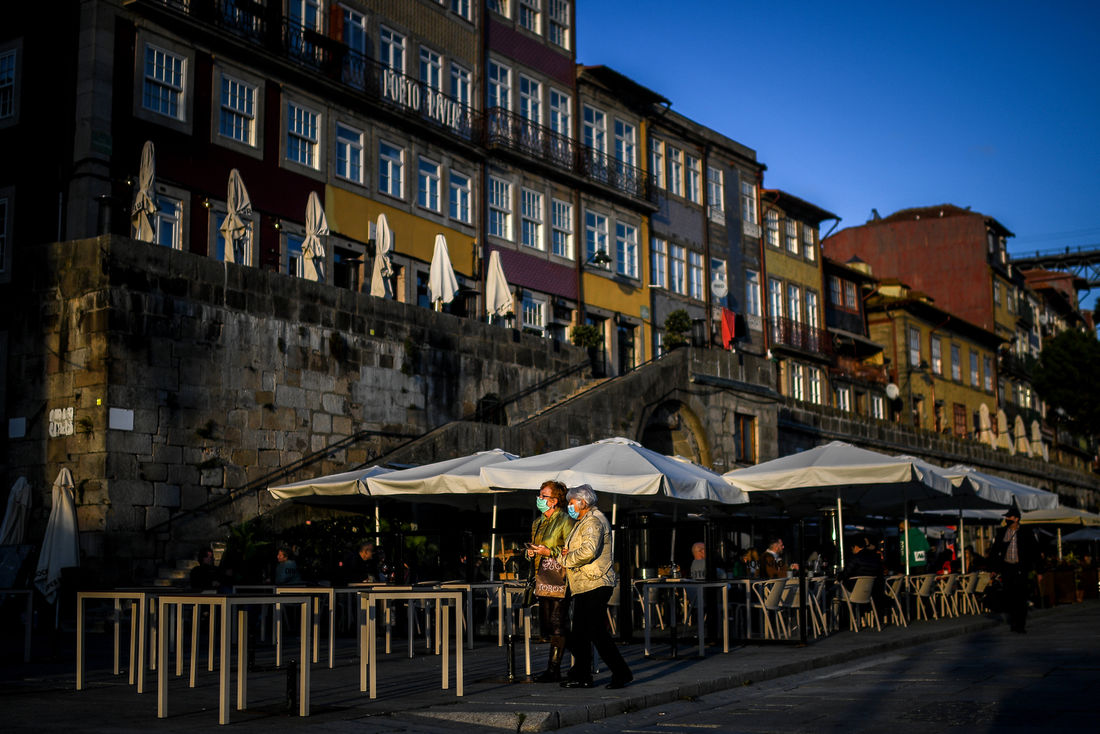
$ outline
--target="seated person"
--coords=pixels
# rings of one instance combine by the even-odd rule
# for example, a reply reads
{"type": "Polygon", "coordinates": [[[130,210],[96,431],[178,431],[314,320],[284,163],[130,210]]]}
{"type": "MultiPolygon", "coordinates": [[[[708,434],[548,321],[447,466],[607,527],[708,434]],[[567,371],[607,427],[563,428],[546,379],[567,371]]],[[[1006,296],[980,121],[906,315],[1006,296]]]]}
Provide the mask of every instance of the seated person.
{"type": "Polygon", "coordinates": [[[192,591],[217,591],[221,585],[221,574],[214,564],[214,552],[210,549],[204,549],[197,553],[198,566],[192,567],[189,578],[189,584],[192,591]]]}
{"type": "Polygon", "coordinates": [[[296,561],[291,559],[291,555],[289,550],[285,548],[279,548],[277,552],[277,561],[274,576],[274,583],[278,586],[290,585],[303,583],[297,567],[296,561]]]}
{"type": "Polygon", "coordinates": [[[375,545],[371,542],[364,542],[359,545],[358,549],[345,558],[341,564],[343,580],[346,584],[354,583],[379,582],[379,568],[375,556],[375,545]]]}
{"type": "Polygon", "coordinates": [[[888,602],[885,592],[885,565],[876,544],[865,536],[858,536],[851,544],[851,554],[841,574],[841,578],[846,588],[850,591],[854,588],[855,583],[853,578],[863,576],[869,576],[875,579],[872,586],[871,597],[874,604],[881,617],[889,609],[888,602]]]}
{"type": "Polygon", "coordinates": [[[768,549],[763,556],[763,577],[769,579],[786,577],[789,572],[796,572],[798,569],[798,564],[787,564],[782,557],[782,553],[784,549],[784,543],[782,539],[777,537],[769,545],[768,549]]]}

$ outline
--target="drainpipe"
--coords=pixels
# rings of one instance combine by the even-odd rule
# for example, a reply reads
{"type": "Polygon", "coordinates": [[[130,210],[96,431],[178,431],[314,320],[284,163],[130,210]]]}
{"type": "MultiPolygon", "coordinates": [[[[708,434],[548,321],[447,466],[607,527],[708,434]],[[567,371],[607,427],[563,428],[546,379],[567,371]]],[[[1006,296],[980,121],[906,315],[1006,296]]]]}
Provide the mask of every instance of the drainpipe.
{"type": "Polygon", "coordinates": [[[707,348],[713,343],[712,302],[710,288],[710,270],[711,264],[709,226],[709,188],[707,184],[707,174],[710,158],[711,146],[709,142],[705,142],[700,167],[700,181],[703,212],[703,225],[702,232],[703,236],[704,274],[703,295],[705,314],[706,342],[707,348]]]}

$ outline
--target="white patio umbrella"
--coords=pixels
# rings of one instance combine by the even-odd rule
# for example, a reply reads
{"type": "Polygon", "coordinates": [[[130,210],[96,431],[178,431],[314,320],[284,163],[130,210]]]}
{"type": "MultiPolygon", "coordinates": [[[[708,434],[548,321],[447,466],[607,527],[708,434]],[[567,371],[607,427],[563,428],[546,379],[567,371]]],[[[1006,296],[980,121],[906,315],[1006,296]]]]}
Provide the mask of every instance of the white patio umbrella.
{"type": "Polygon", "coordinates": [[[1062,538],[1062,542],[1100,541],[1100,529],[1094,528],[1083,528],[1083,529],[1075,531],[1066,535],[1062,538]]]}
{"type": "Polygon", "coordinates": [[[1014,422],[1015,450],[1017,454],[1024,455],[1030,457],[1032,454],[1031,444],[1028,437],[1024,421],[1022,415],[1016,415],[1014,422]]]}
{"type": "Polygon", "coordinates": [[[370,477],[390,473],[394,470],[376,465],[345,472],[327,475],[288,484],[268,487],[269,494],[278,499],[290,499],[314,496],[328,496],[369,495],[365,481],[370,477]]]}
{"type": "Polygon", "coordinates": [[[230,171],[226,201],[227,213],[220,228],[221,233],[225,241],[225,261],[243,264],[248,264],[247,252],[252,240],[252,209],[250,199],[238,169],[234,168],[230,171]]]}
{"type": "Polygon", "coordinates": [[[983,402],[979,408],[979,432],[978,441],[991,447],[995,447],[996,441],[992,428],[992,420],[988,406],[983,402]]]}
{"type": "Polygon", "coordinates": [[[490,255],[486,280],[486,312],[491,320],[491,316],[505,317],[508,313],[513,311],[513,296],[509,285],[505,276],[499,251],[493,250],[490,255]]]}
{"type": "Polygon", "coordinates": [[[996,414],[997,426],[997,434],[995,448],[1004,450],[1011,454],[1015,454],[1015,446],[1009,430],[1007,415],[1003,409],[999,409],[996,414]]]}
{"type": "Polygon", "coordinates": [[[430,265],[429,280],[429,293],[431,301],[435,310],[442,310],[442,305],[452,302],[458,290],[458,284],[449,255],[445,236],[438,233],[435,238],[433,257],[430,265]]]}
{"type": "Polygon", "coordinates": [[[132,230],[136,239],[147,242],[153,242],[155,238],[155,228],[154,219],[158,210],[155,191],[155,149],[152,141],[145,141],[142,151],[138,186],[131,212],[132,230]]]}
{"type": "Polygon", "coordinates": [[[393,236],[386,217],[384,213],[380,213],[377,220],[376,231],[376,246],[370,295],[383,298],[393,298],[394,294],[390,278],[394,274],[390,254],[393,249],[393,236]]]}
{"type": "MultiPolygon", "coordinates": [[[[381,477],[367,478],[368,493],[375,497],[409,495],[421,497],[430,496],[447,496],[481,494],[492,494],[490,558],[495,557],[495,543],[497,534],[498,496],[500,491],[490,487],[481,480],[480,472],[485,467],[518,459],[517,455],[496,448],[470,455],[396,471],[381,477]]],[[[495,578],[494,563],[490,562],[490,582],[495,578]]]]}
{"type": "Polygon", "coordinates": [[[1092,526],[1100,526],[1100,515],[1074,508],[1064,507],[1055,507],[1057,508],[1045,509],[1022,513],[1021,524],[1058,524],[1092,526]]]}
{"type": "MultiPolygon", "coordinates": [[[[780,501],[792,512],[806,514],[815,512],[823,506],[835,503],[839,528],[843,528],[843,504],[848,503],[868,512],[879,512],[901,509],[907,520],[910,501],[946,496],[952,494],[952,483],[940,474],[922,470],[911,460],[890,456],[836,441],[818,447],[753,466],[727,472],[723,477],[731,484],[748,492],[751,498],[755,493],[780,501]]],[[[844,549],[841,541],[838,549],[840,566],[844,566],[844,549]]]]}
{"type": "Polygon", "coordinates": [[[25,531],[26,516],[29,512],[31,501],[31,495],[30,486],[25,477],[21,476],[16,479],[11,489],[8,499],[3,523],[0,527],[0,545],[17,545],[22,543],[25,531]]]}
{"type": "Polygon", "coordinates": [[[311,191],[308,197],[305,222],[306,232],[302,247],[302,254],[304,262],[304,278],[311,280],[325,283],[325,262],[326,252],[321,238],[327,236],[330,232],[322,205],[316,192],[311,191]]]}
{"type": "Polygon", "coordinates": [[[1052,509],[1058,507],[1058,498],[1057,494],[1012,480],[982,472],[972,467],[959,464],[943,470],[953,482],[959,477],[965,477],[977,486],[979,493],[990,498],[997,496],[1008,498],[1001,504],[1009,505],[1014,498],[1022,511],[1052,509]]]}
{"type": "Polygon", "coordinates": [[[78,528],[73,490],[74,486],[72,475],[68,468],[62,468],[53,484],[52,493],[52,507],[40,553],[35,575],[35,585],[43,595],[48,603],[54,603],[61,583],[61,572],[63,568],[79,566],[78,528]]]}

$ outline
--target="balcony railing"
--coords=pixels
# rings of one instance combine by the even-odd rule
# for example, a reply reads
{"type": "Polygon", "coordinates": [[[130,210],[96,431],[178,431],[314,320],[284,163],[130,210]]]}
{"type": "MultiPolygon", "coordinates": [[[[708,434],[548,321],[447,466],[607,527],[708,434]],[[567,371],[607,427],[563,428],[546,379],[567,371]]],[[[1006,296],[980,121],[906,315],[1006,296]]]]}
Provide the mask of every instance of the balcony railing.
{"type": "Polygon", "coordinates": [[[833,352],[831,339],[827,331],[809,326],[803,323],[786,318],[769,318],[768,322],[769,338],[772,346],[785,346],[803,351],[827,356],[831,356],[833,352]]]}

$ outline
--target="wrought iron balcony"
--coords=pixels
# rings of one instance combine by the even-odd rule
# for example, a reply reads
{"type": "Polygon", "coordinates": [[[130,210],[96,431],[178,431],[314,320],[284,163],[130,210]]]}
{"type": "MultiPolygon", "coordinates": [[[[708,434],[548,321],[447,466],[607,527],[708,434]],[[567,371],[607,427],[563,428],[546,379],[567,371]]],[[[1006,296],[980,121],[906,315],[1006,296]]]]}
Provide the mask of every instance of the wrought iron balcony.
{"type": "Polygon", "coordinates": [[[827,331],[809,326],[803,323],[786,318],[768,318],[768,329],[769,339],[773,347],[786,347],[808,353],[831,357],[833,353],[833,347],[831,338],[827,331]]]}

